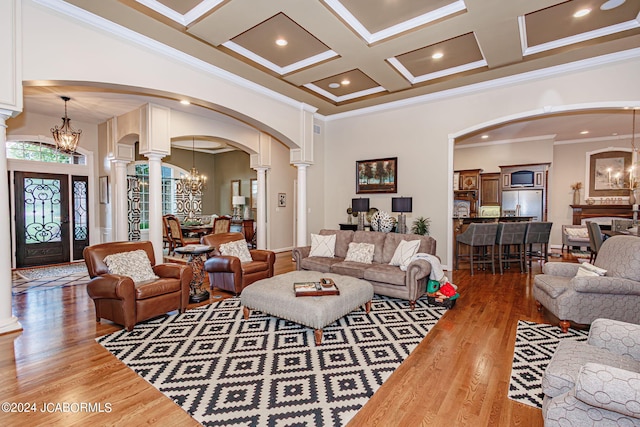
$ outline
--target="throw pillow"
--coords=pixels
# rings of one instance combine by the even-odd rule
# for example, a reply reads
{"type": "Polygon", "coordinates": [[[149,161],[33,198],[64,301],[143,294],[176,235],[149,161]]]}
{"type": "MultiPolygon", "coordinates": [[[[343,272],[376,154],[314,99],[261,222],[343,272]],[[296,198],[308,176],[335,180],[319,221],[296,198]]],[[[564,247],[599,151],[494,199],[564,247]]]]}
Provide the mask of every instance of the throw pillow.
{"type": "Polygon", "coordinates": [[[159,279],[153,271],[147,253],[143,250],[139,249],[134,251],[125,252],[108,255],[104,259],[105,264],[107,265],[108,269],[111,274],[122,275],[130,277],[136,284],[143,281],[159,279]]]}
{"type": "Polygon", "coordinates": [[[221,244],[219,248],[221,254],[225,256],[234,256],[239,258],[241,262],[251,262],[252,258],[248,249],[247,244],[245,240],[238,240],[230,242],[223,244],[221,244]]]}
{"type": "Polygon", "coordinates": [[[375,245],[370,243],[360,243],[351,242],[349,245],[345,260],[346,261],[350,261],[371,264],[373,259],[374,253],[375,245]]]}
{"type": "Polygon", "coordinates": [[[324,235],[311,234],[311,248],[309,256],[322,257],[326,257],[333,258],[335,255],[336,234],[323,236],[324,235]]]}
{"type": "Polygon", "coordinates": [[[597,267],[589,263],[583,262],[578,269],[577,274],[576,272],[576,277],[585,276],[603,276],[606,274],[607,270],[597,267]]]}
{"type": "Polygon", "coordinates": [[[397,247],[391,260],[389,264],[406,268],[415,254],[416,254],[420,245],[420,240],[414,240],[408,241],[402,240],[397,247]]]}

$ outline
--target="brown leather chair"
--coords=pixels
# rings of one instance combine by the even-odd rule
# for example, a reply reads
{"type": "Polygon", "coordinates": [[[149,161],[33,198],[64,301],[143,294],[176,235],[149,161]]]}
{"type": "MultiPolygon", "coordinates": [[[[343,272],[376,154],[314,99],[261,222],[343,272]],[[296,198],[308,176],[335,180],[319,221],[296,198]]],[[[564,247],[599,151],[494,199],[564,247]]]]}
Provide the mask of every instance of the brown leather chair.
{"type": "Polygon", "coordinates": [[[113,242],[94,245],[84,248],[83,255],[91,280],[87,285],[87,292],[94,302],[96,313],[96,322],[104,318],[124,326],[130,332],[136,323],[176,310],[182,312],[186,310],[189,300],[192,270],[189,266],[171,263],[155,264],[153,248],[151,242],[113,242]],[[104,260],[106,256],[117,253],[134,251],[141,249],[146,252],[153,270],[158,279],[140,282],[135,284],[130,277],[121,275],[111,274],[104,260]]]}
{"type": "Polygon", "coordinates": [[[219,250],[219,245],[238,240],[245,241],[243,234],[235,232],[204,235],[201,239],[202,243],[216,248],[208,254],[208,258],[205,262],[204,267],[209,275],[209,280],[211,288],[216,287],[220,289],[234,293],[236,295],[240,294],[245,287],[260,279],[272,277],[275,260],[275,253],[271,251],[253,249],[249,251],[252,258],[252,262],[241,263],[239,258],[232,256],[222,256],[219,250]]]}

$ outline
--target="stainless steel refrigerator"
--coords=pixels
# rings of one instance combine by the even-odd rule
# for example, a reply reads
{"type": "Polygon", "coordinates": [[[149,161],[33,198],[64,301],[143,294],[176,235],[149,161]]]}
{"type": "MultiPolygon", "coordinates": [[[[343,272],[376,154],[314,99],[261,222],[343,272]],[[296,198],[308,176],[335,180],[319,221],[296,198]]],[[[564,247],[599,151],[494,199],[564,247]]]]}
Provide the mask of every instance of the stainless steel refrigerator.
{"type": "Polygon", "coordinates": [[[502,192],[502,212],[503,216],[527,216],[534,217],[532,221],[543,221],[543,190],[506,190],[502,192]]]}

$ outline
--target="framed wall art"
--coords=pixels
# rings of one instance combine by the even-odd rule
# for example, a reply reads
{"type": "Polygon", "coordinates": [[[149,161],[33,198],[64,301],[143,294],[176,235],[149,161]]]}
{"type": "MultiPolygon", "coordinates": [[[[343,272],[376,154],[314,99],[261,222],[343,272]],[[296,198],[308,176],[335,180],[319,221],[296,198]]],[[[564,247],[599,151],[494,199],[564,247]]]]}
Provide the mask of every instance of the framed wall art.
{"type": "Polygon", "coordinates": [[[230,206],[233,207],[233,197],[236,196],[240,196],[241,194],[241,180],[231,180],[230,193],[230,206]]]}
{"type": "Polygon", "coordinates": [[[257,209],[258,184],[257,179],[250,179],[250,205],[251,209],[257,209]]]}
{"type": "Polygon", "coordinates": [[[588,194],[587,198],[621,196],[629,196],[629,172],[632,162],[632,155],[631,151],[615,150],[610,151],[592,152],[586,153],[587,157],[588,183],[588,194]]]}
{"type": "Polygon", "coordinates": [[[356,194],[371,193],[397,193],[397,157],[389,158],[356,161],[356,194]]]}
{"type": "Polygon", "coordinates": [[[103,176],[99,177],[99,198],[100,204],[108,204],[109,202],[108,180],[108,176],[103,176]]]}

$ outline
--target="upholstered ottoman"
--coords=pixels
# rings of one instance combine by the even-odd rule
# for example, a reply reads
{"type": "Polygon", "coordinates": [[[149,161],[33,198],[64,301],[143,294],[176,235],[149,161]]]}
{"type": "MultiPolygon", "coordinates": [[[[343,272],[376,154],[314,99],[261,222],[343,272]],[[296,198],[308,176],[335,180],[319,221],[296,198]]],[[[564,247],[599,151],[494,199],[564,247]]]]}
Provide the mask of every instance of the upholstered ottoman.
{"type": "Polygon", "coordinates": [[[361,306],[365,306],[365,311],[369,313],[373,294],[373,286],[367,281],[348,276],[311,271],[295,271],[257,281],[243,289],[240,297],[245,319],[249,318],[252,309],[274,316],[292,321],[314,329],[315,340],[316,346],[321,344],[323,328],[361,306]],[[293,286],[294,282],[316,282],[325,276],[333,279],[341,295],[311,296],[296,297],[293,286]]]}

